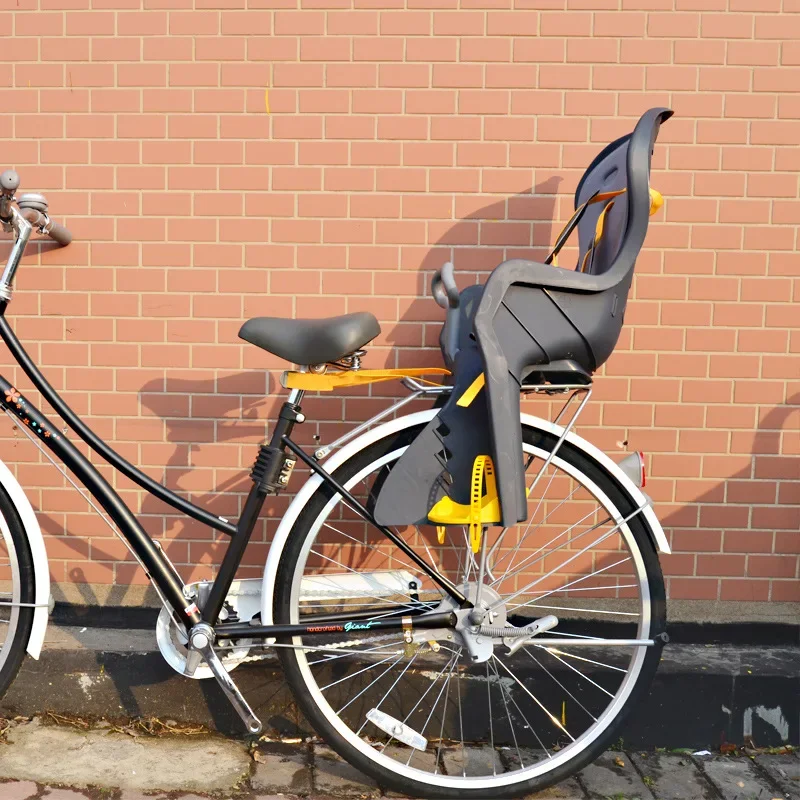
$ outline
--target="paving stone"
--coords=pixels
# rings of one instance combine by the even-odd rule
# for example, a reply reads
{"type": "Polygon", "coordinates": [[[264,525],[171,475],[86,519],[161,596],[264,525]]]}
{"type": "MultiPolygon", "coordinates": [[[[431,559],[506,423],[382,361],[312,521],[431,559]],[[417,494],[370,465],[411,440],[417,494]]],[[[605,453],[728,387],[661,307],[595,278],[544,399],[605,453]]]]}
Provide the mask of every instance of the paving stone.
{"type": "Polygon", "coordinates": [[[587,791],[589,797],[595,800],[605,800],[610,797],[617,797],[629,800],[649,800],[653,799],[653,794],[636,771],[630,759],[626,753],[608,752],[601,755],[594,763],[587,767],[580,773],[579,777],[587,791]]]}
{"type": "Polygon", "coordinates": [[[763,769],[790,800],[800,800],[800,758],[796,755],[758,755],[755,760],[759,767],[763,769]]]}
{"type": "Polygon", "coordinates": [[[172,791],[224,792],[233,788],[250,773],[251,760],[242,744],[219,737],[197,737],[188,742],[182,739],[135,737],[99,730],[82,731],[70,728],[44,726],[34,721],[12,728],[7,735],[9,746],[4,747],[0,767],[0,777],[83,788],[90,786],[127,789],[143,792],[172,791]]]}
{"type": "Polygon", "coordinates": [[[447,774],[452,775],[483,776],[491,774],[493,769],[500,773],[505,771],[498,752],[489,747],[455,747],[443,750],[442,759],[447,774]]]}
{"type": "Polygon", "coordinates": [[[81,792],[69,789],[58,789],[46,787],[45,792],[43,796],[43,800],[87,800],[87,795],[81,792]]]}
{"type": "MultiPolygon", "coordinates": [[[[137,791],[123,790],[120,796],[119,800],[169,800],[165,794],[159,794],[155,795],[151,793],[145,794],[137,791]]],[[[181,798],[181,800],[185,800],[185,798],[181,798]]]]}
{"type": "Polygon", "coordinates": [[[339,757],[334,751],[324,746],[315,746],[314,751],[314,782],[316,790],[337,795],[365,795],[373,797],[378,796],[377,784],[358,770],[339,757]]]}
{"type": "Polygon", "coordinates": [[[401,764],[405,764],[411,753],[411,759],[408,766],[429,771],[433,773],[435,769],[437,753],[436,750],[422,752],[418,750],[413,750],[413,755],[411,748],[395,745],[391,745],[384,750],[386,755],[396,760],[401,764]]]}
{"type": "MultiPolygon", "coordinates": [[[[545,751],[541,749],[508,747],[500,749],[500,757],[507,770],[515,770],[524,767],[528,767],[547,758],[545,751]]],[[[573,777],[544,790],[525,796],[524,800],[569,800],[580,799],[584,797],[583,791],[578,783],[573,777]]]]}
{"type": "MultiPolygon", "coordinates": [[[[268,795],[256,795],[252,800],[300,800],[300,797],[296,795],[274,794],[268,795]]],[[[325,800],[325,798],[309,798],[309,800],[325,800]]],[[[179,799],[183,800],[183,798],[179,799]]]]}
{"type": "Polygon", "coordinates": [[[666,753],[632,753],[627,754],[645,778],[654,781],[650,786],[658,800],[698,800],[717,797],[714,789],[699,771],[689,756],[666,753]]]}
{"type": "MultiPolygon", "coordinates": [[[[301,800],[299,796],[296,795],[274,794],[268,795],[258,795],[253,798],[253,800],[301,800]]],[[[313,797],[307,800],[326,800],[325,798],[313,797]]],[[[183,798],[179,799],[183,800],[183,798]]]]}
{"type": "Polygon", "coordinates": [[[586,796],[576,779],[570,778],[547,789],[525,796],[523,800],[583,800],[586,796]]]}
{"type": "Polygon", "coordinates": [[[13,781],[9,783],[0,783],[0,797],[3,800],[27,800],[38,793],[38,788],[35,783],[28,781],[13,781]]]}
{"type": "Polygon", "coordinates": [[[764,777],[758,773],[756,769],[749,759],[737,759],[719,756],[702,760],[702,768],[725,800],[770,800],[775,797],[776,791],[764,777]]]}
{"type": "Polygon", "coordinates": [[[291,746],[282,746],[278,743],[274,746],[260,747],[251,783],[253,789],[258,792],[282,792],[286,790],[302,793],[308,793],[311,789],[311,773],[307,755],[302,748],[291,746]]]}

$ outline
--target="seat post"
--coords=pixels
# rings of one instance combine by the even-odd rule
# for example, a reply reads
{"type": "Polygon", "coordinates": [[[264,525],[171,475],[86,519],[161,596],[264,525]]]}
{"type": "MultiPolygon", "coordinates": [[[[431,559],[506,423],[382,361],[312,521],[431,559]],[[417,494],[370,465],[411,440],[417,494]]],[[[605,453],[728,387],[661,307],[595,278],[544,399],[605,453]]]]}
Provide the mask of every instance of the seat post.
{"type": "Polygon", "coordinates": [[[289,437],[295,424],[304,422],[305,418],[299,407],[305,391],[294,389],[281,408],[269,445],[262,444],[251,474],[253,482],[237,525],[237,529],[228,546],[218,573],[202,611],[203,621],[211,625],[215,625],[259,517],[267,496],[278,492],[287,485],[296,460],[293,455],[287,455],[283,437],[289,437]]]}

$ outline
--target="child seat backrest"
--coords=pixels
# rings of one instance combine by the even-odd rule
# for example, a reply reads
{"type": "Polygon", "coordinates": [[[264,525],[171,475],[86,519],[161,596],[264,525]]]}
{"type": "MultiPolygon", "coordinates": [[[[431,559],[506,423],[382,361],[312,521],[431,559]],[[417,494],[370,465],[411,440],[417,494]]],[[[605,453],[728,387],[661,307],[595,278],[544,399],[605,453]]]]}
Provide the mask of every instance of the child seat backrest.
{"type": "Polygon", "coordinates": [[[673,115],[669,109],[657,108],[645,113],[635,127],[634,131],[612,142],[597,155],[585,172],[575,192],[575,208],[597,196],[615,195],[607,200],[590,204],[578,223],[579,255],[576,270],[599,276],[614,270],[619,280],[632,269],[646,234],[650,211],[650,163],[654,144],[661,124],[673,115]]]}
{"type": "MultiPolygon", "coordinates": [[[[588,207],[578,226],[579,256],[576,268],[583,272],[596,275],[606,272],[612,264],[619,250],[626,229],[628,208],[627,191],[602,203],[596,203],[588,207]],[[602,215],[602,234],[598,241],[597,230],[602,215]]],[[[611,194],[627,189],[628,182],[627,165],[629,135],[616,141],[606,148],[584,174],[575,196],[576,207],[598,194],[611,194]]]]}

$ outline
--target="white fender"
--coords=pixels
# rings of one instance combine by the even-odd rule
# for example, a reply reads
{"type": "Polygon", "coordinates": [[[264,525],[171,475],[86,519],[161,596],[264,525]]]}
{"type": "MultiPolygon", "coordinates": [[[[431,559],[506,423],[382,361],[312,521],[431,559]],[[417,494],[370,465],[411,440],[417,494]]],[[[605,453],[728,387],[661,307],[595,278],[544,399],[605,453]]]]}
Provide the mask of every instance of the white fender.
{"type": "MultiPolygon", "coordinates": [[[[277,569],[283,549],[292,528],[302,509],[322,482],[322,477],[315,475],[307,480],[290,505],[280,523],[268,553],[262,584],[262,624],[268,625],[273,624],[272,614],[274,595],[273,590],[277,574],[277,569]]],[[[612,459],[586,440],[571,432],[565,437],[571,444],[604,467],[628,493],[638,507],[644,507],[642,512],[652,531],[655,544],[660,552],[670,554],[671,550],[665,534],[652,508],[650,500],[612,459]]],[[[361,449],[396,432],[428,422],[438,413],[438,409],[430,409],[401,417],[373,428],[361,436],[353,440],[322,463],[330,474],[361,449]]],[[[560,436],[564,433],[564,428],[550,421],[522,413],[521,423],[560,436]]]]}
{"type": "MultiPolygon", "coordinates": [[[[27,537],[33,560],[35,587],[34,603],[37,606],[34,611],[33,623],[26,651],[35,659],[39,658],[44,641],[48,622],[50,595],[50,580],[49,565],[44,542],[36,515],[23,490],[13,474],[4,463],[0,460],[0,484],[6,492],[17,510],[27,537]]],[[[7,523],[0,514],[0,527],[8,535],[7,523]]]]}

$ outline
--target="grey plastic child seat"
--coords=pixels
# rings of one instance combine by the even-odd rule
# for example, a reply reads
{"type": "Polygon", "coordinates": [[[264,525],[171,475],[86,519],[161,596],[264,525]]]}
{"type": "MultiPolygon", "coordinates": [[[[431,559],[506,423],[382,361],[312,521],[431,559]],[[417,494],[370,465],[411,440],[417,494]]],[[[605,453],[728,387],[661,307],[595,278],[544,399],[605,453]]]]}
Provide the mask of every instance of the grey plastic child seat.
{"type": "Polygon", "coordinates": [[[670,109],[656,108],[644,113],[631,133],[609,144],[590,164],[576,190],[575,201],[579,246],[578,267],[575,271],[521,259],[506,260],[491,273],[479,297],[470,292],[469,311],[463,309],[458,352],[448,354],[453,363],[454,391],[445,406],[396,463],[383,485],[374,510],[379,522],[392,525],[426,523],[430,509],[445,495],[461,505],[469,503],[470,476],[476,456],[488,453],[494,462],[502,525],[512,525],[527,518],[527,501],[523,467],[520,419],[520,386],[524,383],[589,383],[590,375],[608,359],[619,337],[636,259],[645,239],[651,208],[649,185],[651,155],[661,124],[673,115],[670,109]],[[468,404],[461,399],[482,380],[486,385],[468,404]],[[602,235],[598,237],[598,221],[602,215],[602,235]]]}

